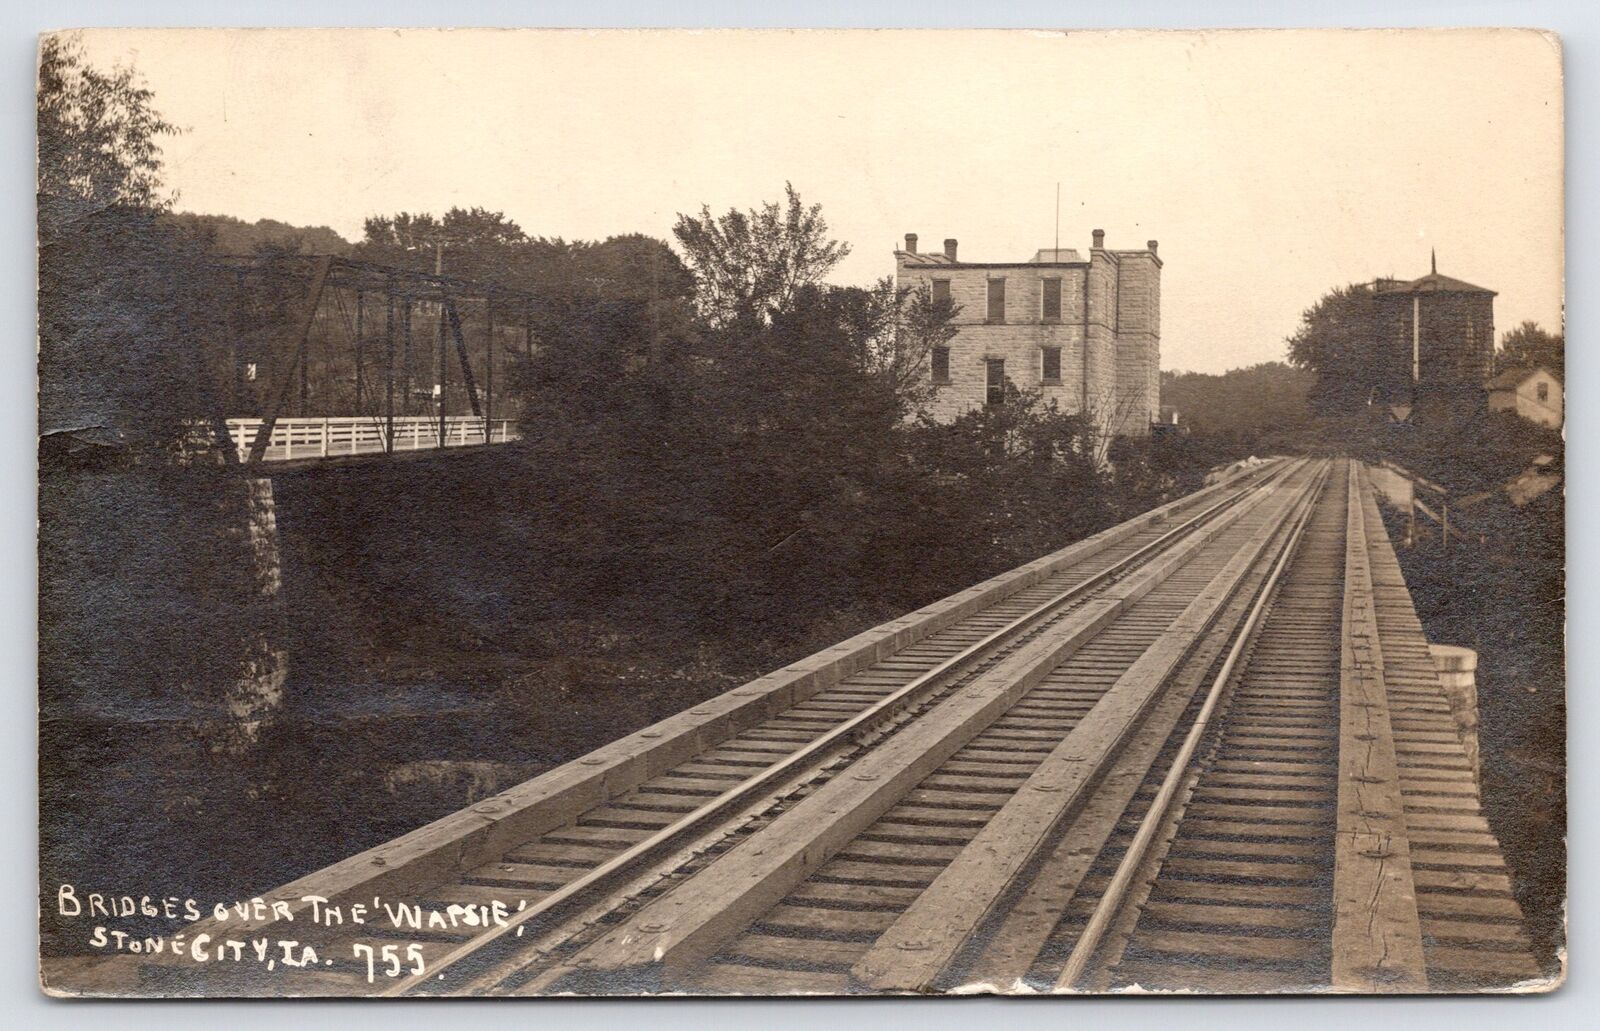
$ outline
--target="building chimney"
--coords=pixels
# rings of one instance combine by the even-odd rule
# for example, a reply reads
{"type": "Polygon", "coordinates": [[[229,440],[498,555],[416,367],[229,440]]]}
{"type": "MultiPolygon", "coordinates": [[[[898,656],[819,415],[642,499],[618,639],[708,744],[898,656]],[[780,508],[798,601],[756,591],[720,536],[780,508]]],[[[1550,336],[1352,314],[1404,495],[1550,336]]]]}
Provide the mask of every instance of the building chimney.
{"type": "Polygon", "coordinates": [[[1158,251],[1158,240],[1149,240],[1147,243],[1147,248],[1152,255],[1156,255],[1158,251]]]}
{"type": "Polygon", "coordinates": [[[1093,241],[1092,248],[1096,250],[1104,249],[1105,232],[1101,229],[1095,229],[1092,233],[1093,241]]]}
{"type": "Polygon", "coordinates": [[[944,242],[944,250],[945,256],[952,261],[957,261],[957,253],[958,241],[955,239],[946,239],[944,242]]]}
{"type": "Polygon", "coordinates": [[[917,234],[913,233],[909,233],[905,235],[905,250],[910,253],[916,253],[918,238],[917,234]]]}

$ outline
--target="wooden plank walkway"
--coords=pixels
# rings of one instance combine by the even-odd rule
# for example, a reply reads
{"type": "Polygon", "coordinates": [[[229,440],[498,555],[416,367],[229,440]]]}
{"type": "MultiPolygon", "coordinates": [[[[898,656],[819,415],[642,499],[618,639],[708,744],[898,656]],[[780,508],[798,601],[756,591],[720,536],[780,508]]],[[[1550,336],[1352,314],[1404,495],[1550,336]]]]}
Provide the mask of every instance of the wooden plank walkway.
{"type": "Polygon", "coordinates": [[[1411,597],[1377,507],[1374,491],[1362,470],[1360,503],[1372,580],[1373,609],[1385,664],[1385,681],[1403,815],[1409,838],[1409,857],[1426,971],[1431,990],[1460,991],[1502,988],[1541,977],[1523,928],[1523,915],[1513,895],[1500,846],[1483,815],[1474,769],[1454,720],[1411,597]]]}
{"type": "Polygon", "coordinates": [[[1416,992],[1426,990],[1427,984],[1387,682],[1393,672],[1386,665],[1377,619],[1361,470],[1350,462],[1348,474],[1343,611],[1341,638],[1339,728],[1339,777],[1335,849],[1332,987],[1341,992],[1416,992]]]}

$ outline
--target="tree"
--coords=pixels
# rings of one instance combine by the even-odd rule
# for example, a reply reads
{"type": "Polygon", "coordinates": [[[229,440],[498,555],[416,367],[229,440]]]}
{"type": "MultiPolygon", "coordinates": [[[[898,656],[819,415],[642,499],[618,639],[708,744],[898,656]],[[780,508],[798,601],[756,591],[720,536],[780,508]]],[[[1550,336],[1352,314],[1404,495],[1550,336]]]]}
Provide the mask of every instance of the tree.
{"type": "Polygon", "coordinates": [[[166,221],[158,137],[177,131],[154,110],[153,96],[130,67],[103,72],[87,64],[77,37],[53,34],[41,42],[37,109],[39,141],[39,354],[41,451],[45,463],[93,452],[119,462],[186,448],[197,421],[218,410],[219,373],[208,346],[221,338],[215,278],[206,264],[202,241],[166,221]]]}
{"type": "Polygon", "coordinates": [[[354,246],[328,226],[312,226],[300,227],[270,219],[261,219],[253,223],[224,215],[206,215],[187,212],[173,212],[162,220],[180,228],[204,242],[208,253],[231,256],[256,254],[264,246],[276,248],[287,253],[348,255],[354,246]]]}
{"type": "Polygon", "coordinates": [[[1316,373],[1316,380],[1309,397],[1314,408],[1323,413],[1351,412],[1370,403],[1399,397],[1393,356],[1386,354],[1382,347],[1373,292],[1368,284],[1356,284],[1333,290],[1302,314],[1301,325],[1287,341],[1289,363],[1316,373]]]}
{"type": "Polygon", "coordinates": [[[831,314],[833,333],[857,373],[876,381],[896,398],[903,415],[909,415],[933,395],[927,372],[928,355],[932,348],[949,342],[958,332],[952,321],[959,308],[946,301],[933,302],[929,288],[897,287],[887,276],[869,288],[807,286],[796,294],[797,300],[811,291],[810,304],[814,311],[825,307],[831,314]]]}
{"type": "Polygon", "coordinates": [[[518,250],[530,242],[520,227],[502,213],[476,207],[468,209],[452,207],[440,218],[428,213],[401,212],[391,216],[375,216],[365,219],[363,240],[356,247],[357,258],[430,273],[438,268],[448,276],[501,282],[507,279],[518,250]]]}
{"type": "Polygon", "coordinates": [[[1496,370],[1501,371],[1509,368],[1545,366],[1557,375],[1564,378],[1564,333],[1551,334],[1532,321],[1524,321],[1517,327],[1505,333],[1500,351],[1496,354],[1496,370]]]}
{"type": "Polygon", "coordinates": [[[365,219],[363,240],[354,247],[355,258],[432,273],[437,260],[444,275],[492,283],[536,294],[553,306],[606,300],[667,301],[690,298],[695,282],[675,252],[664,242],[639,233],[617,236],[598,242],[531,237],[503,213],[476,207],[468,209],[453,207],[442,216],[405,212],[365,219]]]}
{"type": "Polygon", "coordinates": [[[1216,374],[1162,371],[1161,394],[1163,403],[1176,409],[1181,419],[1195,436],[1254,446],[1268,435],[1305,426],[1311,415],[1307,398],[1315,382],[1315,374],[1277,362],[1269,362],[1216,374]]]}
{"type": "Polygon", "coordinates": [[[804,206],[792,185],[786,183],[786,203],[770,202],[744,213],[733,208],[719,218],[705,205],[698,216],[680,215],[673,232],[683,249],[697,285],[697,302],[703,318],[714,327],[745,319],[764,322],[789,305],[801,287],[818,284],[850,252],[847,244],[827,238],[828,229],[819,205],[804,206]]]}
{"type": "Polygon", "coordinates": [[[914,521],[930,527],[943,527],[945,539],[929,560],[956,566],[965,578],[977,579],[1036,558],[1111,522],[1114,501],[1104,485],[1104,467],[1096,458],[1100,434],[1091,417],[1080,413],[1064,413],[1037,393],[1020,391],[1007,379],[1004,404],[979,407],[944,425],[923,417],[907,429],[909,447],[919,477],[938,488],[921,503],[933,507],[914,521]]]}
{"type": "Polygon", "coordinates": [[[572,267],[572,279],[583,294],[592,291],[593,297],[613,300],[651,302],[683,301],[693,298],[694,279],[679,257],[664,241],[639,233],[609,237],[598,243],[576,242],[568,246],[567,258],[572,267]]]}
{"type": "Polygon", "coordinates": [[[130,66],[103,72],[87,64],[79,36],[67,32],[45,36],[40,45],[37,103],[38,182],[40,231],[45,243],[74,218],[116,206],[144,210],[164,210],[172,199],[162,192],[160,136],[175,135],[179,130],[153,109],[153,94],[130,66]]]}
{"type": "Polygon", "coordinates": [[[1096,468],[1106,468],[1112,449],[1127,425],[1139,423],[1148,424],[1149,416],[1143,397],[1120,390],[1113,382],[1088,395],[1084,411],[1086,422],[1091,434],[1086,443],[1088,449],[1086,453],[1096,468]]]}
{"type": "Polygon", "coordinates": [[[928,285],[895,288],[888,278],[879,281],[873,290],[886,317],[870,341],[865,363],[866,372],[884,380],[908,410],[918,408],[932,397],[933,390],[927,374],[929,357],[933,348],[948,344],[959,332],[953,321],[962,308],[947,299],[935,301],[928,285]]]}

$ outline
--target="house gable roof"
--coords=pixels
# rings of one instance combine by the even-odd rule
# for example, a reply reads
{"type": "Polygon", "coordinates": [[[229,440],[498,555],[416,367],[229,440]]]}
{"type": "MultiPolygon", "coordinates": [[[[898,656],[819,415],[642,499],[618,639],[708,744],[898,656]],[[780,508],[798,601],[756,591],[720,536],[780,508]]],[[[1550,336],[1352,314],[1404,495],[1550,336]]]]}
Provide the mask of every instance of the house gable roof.
{"type": "Polygon", "coordinates": [[[1486,382],[1485,389],[1492,391],[1497,390],[1514,390],[1533,375],[1541,371],[1553,379],[1559,384],[1562,382],[1560,377],[1547,367],[1541,365],[1532,367],[1514,367],[1504,370],[1486,382]]]}

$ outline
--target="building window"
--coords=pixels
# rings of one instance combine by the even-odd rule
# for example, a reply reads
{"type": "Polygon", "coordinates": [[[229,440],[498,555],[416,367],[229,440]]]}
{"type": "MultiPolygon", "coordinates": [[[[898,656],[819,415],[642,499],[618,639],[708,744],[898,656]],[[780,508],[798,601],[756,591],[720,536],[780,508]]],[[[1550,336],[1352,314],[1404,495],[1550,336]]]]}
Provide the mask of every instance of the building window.
{"type": "Polygon", "coordinates": [[[250,362],[245,364],[245,379],[248,381],[255,381],[257,378],[257,363],[250,362]]]}
{"type": "Polygon", "coordinates": [[[1047,384],[1059,384],[1061,379],[1061,348],[1052,346],[1042,348],[1042,379],[1047,384]]]}
{"type": "Polygon", "coordinates": [[[1539,402],[1547,402],[1549,399],[1549,383],[1539,382],[1536,388],[1537,398],[1539,402]]]}
{"type": "Polygon", "coordinates": [[[989,279],[988,283],[987,302],[987,321],[991,323],[1005,323],[1005,279],[989,279]]]}
{"type": "Polygon", "coordinates": [[[986,404],[991,406],[1002,405],[1005,399],[1004,390],[1005,379],[1004,366],[1004,359],[986,359],[986,404]]]}
{"type": "Polygon", "coordinates": [[[950,384],[949,367],[949,347],[938,346],[931,349],[932,380],[934,384],[950,384]]]}
{"type": "Polygon", "coordinates": [[[1047,278],[1042,281],[1043,285],[1043,296],[1042,317],[1044,322],[1059,322],[1061,318],[1061,278],[1047,278]]]}
{"type": "Polygon", "coordinates": [[[931,284],[931,299],[934,304],[947,304],[951,301],[950,280],[946,279],[932,279],[931,284]]]}

